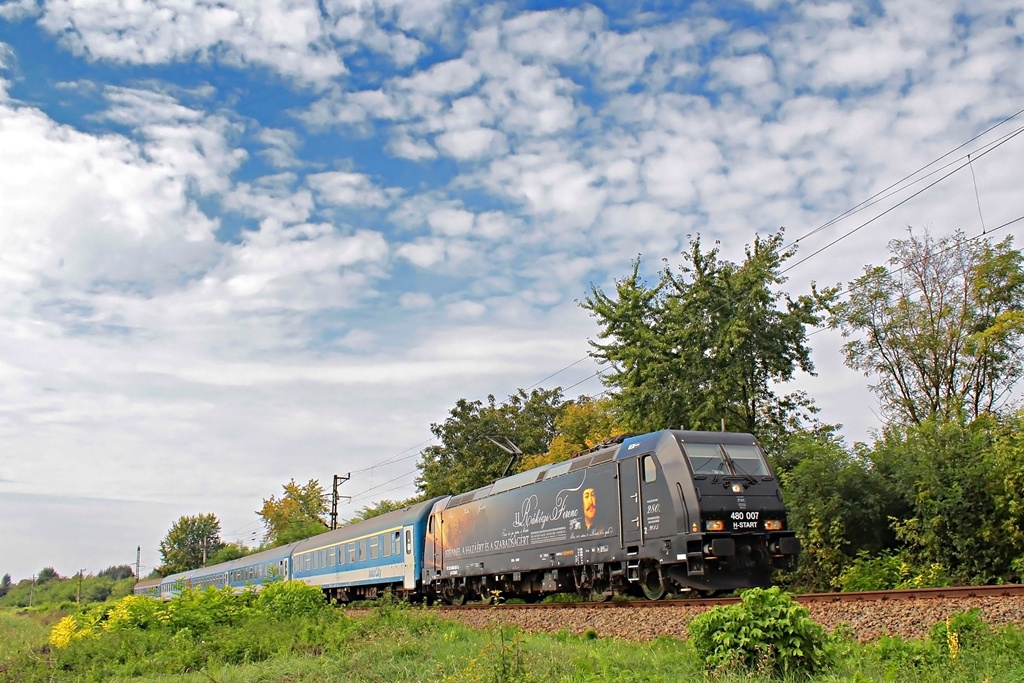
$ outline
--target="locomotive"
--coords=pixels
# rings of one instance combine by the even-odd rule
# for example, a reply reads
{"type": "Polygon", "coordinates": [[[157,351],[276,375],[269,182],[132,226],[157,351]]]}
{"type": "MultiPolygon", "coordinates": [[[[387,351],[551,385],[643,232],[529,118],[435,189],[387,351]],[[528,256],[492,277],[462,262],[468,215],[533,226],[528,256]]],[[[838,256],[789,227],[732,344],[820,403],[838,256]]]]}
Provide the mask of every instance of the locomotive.
{"type": "Polygon", "coordinates": [[[137,584],[136,593],[172,597],[181,585],[231,587],[238,590],[276,578],[299,580],[321,588],[329,600],[341,602],[374,597],[387,590],[406,598],[459,604],[467,600],[499,593],[532,599],[548,593],[572,591],[596,601],[618,594],[638,594],[655,601],[670,592],[695,591],[704,594],[770,585],[774,568],[793,569],[801,546],[788,524],[780,488],[755,437],[742,433],[665,430],[643,435],[621,437],[574,458],[505,477],[473,491],[436,498],[297,542],[226,563],[137,584]]]}

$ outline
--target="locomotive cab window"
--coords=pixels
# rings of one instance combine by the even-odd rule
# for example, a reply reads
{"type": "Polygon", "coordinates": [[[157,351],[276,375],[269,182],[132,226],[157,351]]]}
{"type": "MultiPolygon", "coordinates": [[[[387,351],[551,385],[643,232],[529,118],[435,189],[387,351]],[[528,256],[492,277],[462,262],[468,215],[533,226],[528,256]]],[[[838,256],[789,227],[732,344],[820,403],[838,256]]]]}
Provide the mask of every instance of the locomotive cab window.
{"type": "Polygon", "coordinates": [[[643,481],[646,483],[654,483],[657,479],[657,470],[656,463],[652,455],[643,455],[641,461],[641,468],[643,475],[643,481]]]}
{"type": "Polygon", "coordinates": [[[719,444],[685,443],[684,449],[695,476],[705,475],[726,474],[727,470],[719,444]]]}
{"type": "Polygon", "coordinates": [[[765,462],[758,449],[752,445],[726,445],[724,447],[738,474],[747,475],[758,477],[771,476],[765,462]]]}

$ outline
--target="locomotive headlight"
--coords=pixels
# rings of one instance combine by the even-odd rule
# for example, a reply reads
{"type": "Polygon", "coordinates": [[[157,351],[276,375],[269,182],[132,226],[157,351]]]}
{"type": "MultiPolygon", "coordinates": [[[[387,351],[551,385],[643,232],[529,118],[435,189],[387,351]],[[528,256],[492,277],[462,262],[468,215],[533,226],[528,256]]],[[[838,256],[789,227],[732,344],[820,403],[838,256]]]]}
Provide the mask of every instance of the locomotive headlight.
{"type": "Polygon", "coordinates": [[[765,520],[764,524],[766,530],[771,531],[777,531],[782,530],[783,526],[781,520],[765,520]]]}
{"type": "Polygon", "coordinates": [[[706,529],[709,531],[723,531],[725,526],[723,520],[708,520],[706,523],[706,529]]]}

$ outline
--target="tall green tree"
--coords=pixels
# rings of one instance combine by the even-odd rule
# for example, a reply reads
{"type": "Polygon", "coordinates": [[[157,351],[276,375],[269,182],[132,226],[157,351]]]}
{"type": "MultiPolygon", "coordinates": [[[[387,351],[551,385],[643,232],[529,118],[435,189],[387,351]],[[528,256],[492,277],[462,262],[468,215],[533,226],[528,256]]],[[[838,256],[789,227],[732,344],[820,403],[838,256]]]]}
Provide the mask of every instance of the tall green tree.
{"type": "Polygon", "coordinates": [[[421,454],[417,485],[425,497],[459,493],[483,486],[501,476],[509,462],[511,456],[485,437],[507,437],[527,455],[546,452],[555,434],[555,421],[562,414],[564,405],[561,390],[557,388],[551,390],[535,389],[528,393],[521,389],[500,405],[492,394],[485,402],[460,399],[451,410],[445,423],[432,423],[431,430],[441,444],[429,446],[421,454]]]}
{"type": "Polygon", "coordinates": [[[1024,371],[1024,257],[1012,245],[1012,236],[994,245],[990,240],[969,240],[960,232],[940,239],[911,232],[909,237],[889,242],[889,266],[867,266],[864,275],[850,284],[848,299],[834,308],[831,324],[852,339],[844,347],[847,365],[877,380],[871,385],[888,419],[901,424],[921,424],[932,416],[955,420],[962,410],[970,420],[1001,408],[1024,371]]]}
{"type": "Polygon", "coordinates": [[[318,480],[310,479],[305,485],[298,485],[293,478],[289,483],[283,485],[283,494],[280,499],[272,495],[269,499],[264,499],[263,506],[257,513],[263,520],[266,529],[265,542],[271,546],[283,545],[319,534],[329,529],[326,518],[329,508],[326,495],[318,480]]]}
{"type": "Polygon", "coordinates": [[[775,388],[793,378],[798,370],[814,374],[805,330],[822,322],[825,306],[835,297],[835,288],[793,298],[778,289],[786,280],[781,274],[781,265],[795,254],[795,248],[783,249],[783,230],[765,238],[758,237],[746,248],[744,261],[738,264],[720,258],[718,245],[705,251],[699,237],[691,239],[678,272],[666,266],[656,283],[649,285],[641,279],[639,259],[628,277],[615,282],[615,292],[609,295],[595,286],[581,305],[598,320],[600,341],[592,342],[592,356],[612,367],[603,382],[616,390],[614,396],[627,428],[635,432],[682,426],[692,429],[718,429],[723,420],[729,430],[754,432],[769,441],[806,420],[816,411],[810,399],[800,391],[778,396],[775,388]]]}
{"type": "Polygon", "coordinates": [[[0,598],[6,595],[10,589],[12,582],[11,576],[9,573],[5,573],[0,581],[0,598]]]}
{"type": "Polygon", "coordinates": [[[211,513],[180,517],[172,526],[160,544],[160,552],[164,563],[158,569],[159,573],[164,576],[204,566],[211,557],[225,545],[220,538],[221,527],[216,515],[211,513]]]}

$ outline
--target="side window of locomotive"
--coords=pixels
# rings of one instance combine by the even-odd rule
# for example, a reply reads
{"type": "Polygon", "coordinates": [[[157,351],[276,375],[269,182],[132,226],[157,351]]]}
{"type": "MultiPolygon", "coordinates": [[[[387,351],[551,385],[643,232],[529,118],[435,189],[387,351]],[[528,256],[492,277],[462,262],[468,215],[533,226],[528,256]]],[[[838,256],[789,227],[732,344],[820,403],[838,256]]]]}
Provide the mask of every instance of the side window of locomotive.
{"type": "Polygon", "coordinates": [[[754,476],[770,476],[768,468],[758,449],[752,445],[726,445],[725,448],[728,454],[739,474],[744,474],[754,476]]]}
{"type": "Polygon", "coordinates": [[[646,455],[642,457],[641,466],[644,483],[654,483],[657,479],[657,469],[655,460],[652,455],[646,455]]]}
{"type": "Polygon", "coordinates": [[[692,469],[695,476],[706,475],[724,474],[727,472],[719,445],[715,444],[687,443],[684,448],[692,469]]]}

